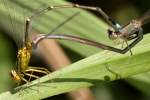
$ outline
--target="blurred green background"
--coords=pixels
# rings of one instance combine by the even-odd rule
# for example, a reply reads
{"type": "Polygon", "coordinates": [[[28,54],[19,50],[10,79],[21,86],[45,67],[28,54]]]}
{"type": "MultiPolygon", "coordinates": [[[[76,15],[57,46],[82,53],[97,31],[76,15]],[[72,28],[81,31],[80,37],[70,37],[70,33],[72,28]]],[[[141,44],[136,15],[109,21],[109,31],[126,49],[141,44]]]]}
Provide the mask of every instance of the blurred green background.
{"type": "MultiPolygon", "coordinates": [[[[92,87],[91,88],[96,98],[96,100],[150,100],[150,93],[149,91],[150,87],[150,83],[149,78],[150,74],[146,73],[146,74],[135,76],[129,79],[115,81],[107,84],[104,86],[99,87],[99,85],[92,87]]],[[[70,2],[91,6],[98,6],[102,8],[105,12],[117,21],[122,24],[127,24],[130,20],[139,16],[149,9],[150,4],[149,0],[99,0],[89,0],[91,1],[85,0],[79,0],[81,1],[73,0],[67,0],[70,2]]],[[[15,63],[17,52],[17,45],[10,35],[8,35],[6,29],[2,28],[1,26],[0,39],[0,71],[1,75],[0,76],[0,93],[7,91],[12,89],[14,85],[9,75],[9,71],[13,68],[15,67],[15,63]]],[[[78,53],[67,47],[63,46],[62,46],[64,50],[73,62],[77,61],[85,57],[87,55],[81,55],[78,51],[78,53]]],[[[58,95],[60,96],[55,96],[48,99],[52,100],[68,100],[66,96],[64,95],[58,95]]],[[[150,24],[148,24],[143,27],[144,29],[144,34],[149,33],[150,31],[150,24]]],[[[44,64],[44,66],[46,65],[42,59],[35,59],[39,61],[35,61],[32,59],[31,63],[34,62],[41,62],[40,66],[41,65],[44,64]]],[[[98,13],[93,12],[91,12],[100,18],[102,17],[97,14],[98,13]]],[[[0,18],[1,21],[4,18],[0,18]]]]}

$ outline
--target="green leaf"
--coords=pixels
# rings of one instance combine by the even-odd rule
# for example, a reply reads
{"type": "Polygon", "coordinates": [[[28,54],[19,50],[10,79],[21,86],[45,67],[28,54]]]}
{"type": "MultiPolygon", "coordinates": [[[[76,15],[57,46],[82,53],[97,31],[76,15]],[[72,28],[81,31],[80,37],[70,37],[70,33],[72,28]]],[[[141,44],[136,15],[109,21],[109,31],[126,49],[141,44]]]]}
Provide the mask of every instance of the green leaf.
{"type": "Polygon", "coordinates": [[[8,37],[2,33],[0,33],[0,41],[1,39],[0,46],[0,74],[1,72],[0,79],[0,93],[10,89],[11,87],[11,80],[9,74],[10,69],[13,67],[12,64],[12,56],[13,58],[12,52],[14,51],[11,43],[10,42],[9,40],[8,42],[8,37]]]}
{"type": "Polygon", "coordinates": [[[128,53],[123,55],[116,53],[108,51],[104,51],[100,53],[91,56],[75,63],[70,65],[69,66],[62,69],[54,72],[48,75],[34,81],[33,81],[29,84],[24,85],[22,89],[21,90],[11,94],[11,93],[7,92],[0,95],[0,99],[5,97],[5,100],[9,99],[8,98],[7,94],[12,98],[15,100],[21,100],[19,99],[25,100],[29,99],[31,100],[45,98],[51,96],[57,95],[63,93],[68,92],[82,88],[92,86],[97,84],[100,85],[122,78],[126,78],[134,75],[146,72],[150,70],[150,58],[149,60],[150,52],[150,35],[148,34],[149,35],[145,35],[143,40],[136,46],[132,49],[133,53],[134,53],[132,57],[128,53]]]}
{"type": "Polygon", "coordinates": [[[138,75],[132,76],[131,78],[127,79],[128,84],[129,83],[144,93],[148,95],[150,95],[150,91],[148,89],[150,86],[150,79],[149,81],[150,74],[148,71],[147,73],[143,73],[138,75]]]}

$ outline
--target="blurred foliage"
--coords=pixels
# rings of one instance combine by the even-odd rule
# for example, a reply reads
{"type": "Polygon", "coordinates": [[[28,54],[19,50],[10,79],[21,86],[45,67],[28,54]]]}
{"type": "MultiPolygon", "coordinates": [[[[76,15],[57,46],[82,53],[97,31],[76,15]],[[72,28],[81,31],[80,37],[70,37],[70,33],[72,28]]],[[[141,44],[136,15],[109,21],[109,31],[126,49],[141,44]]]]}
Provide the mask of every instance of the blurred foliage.
{"type": "MultiPolygon", "coordinates": [[[[7,36],[4,34],[0,33],[0,42],[1,40],[0,45],[0,74],[1,72],[0,79],[0,93],[6,91],[6,90],[10,90],[10,89],[12,86],[11,79],[9,75],[10,70],[14,67],[13,64],[14,66],[13,61],[15,60],[13,60],[15,55],[13,54],[14,52],[13,43],[12,45],[11,41],[8,40],[8,36],[7,36]]],[[[11,40],[10,37],[9,39],[11,40]]]]}

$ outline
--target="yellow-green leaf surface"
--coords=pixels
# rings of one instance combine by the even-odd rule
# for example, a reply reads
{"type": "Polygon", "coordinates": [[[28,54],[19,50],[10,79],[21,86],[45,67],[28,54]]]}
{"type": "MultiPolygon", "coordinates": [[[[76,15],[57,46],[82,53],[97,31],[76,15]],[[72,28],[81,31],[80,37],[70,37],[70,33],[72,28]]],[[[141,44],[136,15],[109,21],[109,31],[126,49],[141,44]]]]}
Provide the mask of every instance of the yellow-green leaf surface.
{"type": "Polygon", "coordinates": [[[69,66],[58,71],[52,73],[46,76],[34,81],[33,82],[22,87],[23,88],[19,91],[11,93],[12,92],[7,92],[0,95],[0,99],[5,97],[5,100],[7,100],[11,98],[15,100],[28,100],[26,99],[34,100],[48,97],[63,93],[68,92],[86,87],[92,86],[95,85],[101,85],[114,80],[122,78],[126,78],[134,75],[146,72],[150,70],[150,58],[149,60],[150,52],[150,35],[148,34],[149,35],[145,35],[144,39],[136,46],[132,49],[133,53],[134,53],[131,57],[129,53],[123,55],[112,52],[106,51],[96,54],[77,62],[69,66]]]}
{"type": "Polygon", "coordinates": [[[0,79],[0,93],[9,89],[10,89],[11,85],[10,86],[11,81],[10,79],[9,72],[12,68],[13,67],[12,60],[13,55],[12,55],[13,49],[12,49],[13,47],[11,43],[9,43],[11,42],[7,40],[5,35],[1,33],[0,34],[0,74],[1,72],[0,79]],[[11,49],[12,51],[10,51],[11,49]]]}
{"type": "Polygon", "coordinates": [[[128,79],[127,80],[128,84],[129,83],[144,93],[148,95],[150,95],[150,92],[148,88],[150,87],[150,81],[149,76],[150,78],[150,72],[146,72],[148,73],[144,73],[136,75],[128,79]]]}

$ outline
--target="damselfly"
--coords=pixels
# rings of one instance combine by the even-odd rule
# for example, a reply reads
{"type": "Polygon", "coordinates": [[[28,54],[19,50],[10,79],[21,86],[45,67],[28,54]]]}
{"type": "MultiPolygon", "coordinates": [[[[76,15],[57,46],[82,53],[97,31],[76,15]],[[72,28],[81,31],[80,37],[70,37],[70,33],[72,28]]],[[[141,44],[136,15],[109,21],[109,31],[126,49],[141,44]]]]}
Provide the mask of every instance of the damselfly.
{"type": "Polygon", "coordinates": [[[107,50],[112,51],[123,54],[130,50],[133,47],[141,40],[142,40],[143,36],[142,30],[141,26],[150,20],[150,10],[147,11],[141,18],[134,20],[133,20],[126,25],[122,26],[120,25],[109,17],[101,8],[95,7],[84,6],[76,4],[71,4],[73,5],[62,5],[50,6],[33,14],[33,15],[26,20],[26,28],[24,42],[23,47],[19,50],[18,55],[18,65],[20,69],[19,68],[18,75],[13,69],[12,73],[12,77],[13,76],[15,80],[20,81],[21,79],[27,82],[29,82],[23,78],[22,75],[27,75],[31,77],[38,78],[38,77],[28,73],[28,72],[32,72],[33,74],[33,71],[47,74],[48,72],[46,69],[42,68],[32,68],[28,67],[28,63],[30,59],[30,57],[32,45],[29,39],[28,35],[31,31],[31,23],[34,18],[49,11],[54,9],[67,8],[72,8],[72,7],[76,8],[80,8],[92,10],[97,11],[101,14],[108,23],[109,24],[111,25],[113,29],[108,29],[108,34],[109,38],[113,40],[118,38],[121,39],[127,43],[127,41],[135,39],[134,40],[134,41],[126,47],[124,49],[120,49],[113,47],[100,43],[87,39],[75,36],[62,34],[51,34],[51,33],[44,35],[46,34],[40,34],[34,39],[32,43],[33,43],[35,47],[41,40],[46,39],[61,39],[75,41],[80,43],[89,45],[97,47],[103,49],[107,50]]]}
{"type": "MultiPolygon", "coordinates": [[[[45,75],[49,74],[49,72],[46,68],[38,67],[29,67],[29,65],[28,65],[30,61],[32,50],[32,41],[30,39],[29,34],[30,29],[29,25],[30,27],[29,23],[30,25],[29,21],[30,22],[28,18],[26,21],[25,30],[25,32],[24,37],[22,42],[21,47],[20,46],[18,52],[17,56],[17,60],[16,64],[17,68],[16,70],[11,70],[10,74],[11,74],[12,79],[19,85],[23,83],[23,82],[27,83],[31,81],[32,78],[35,78],[36,79],[40,77],[39,74],[43,74],[45,75]]],[[[3,1],[4,5],[5,6],[6,6],[5,1],[3,1]]]]}
{"type": "Polygon", "coordinates": [[[89,45],[103,49],[116,52],[118,53],[122,53],[123,54],[130,50],[133,47],[143,38],[143,35],[141,26],[143,23],[144,25],[146,21],[149,21],[150,17],[150,11],[146,12],[142,17],[136,20],[134,20],[130,22],[126,25],[122,26],[120,25],[109,17],[101,8],[95,7],[84,6],[76,4],[73,4],[69,5],[62,5],[50,6],[35,13],[31,16],[32,17],[27,18],[26,23],[25,34],[23,44],[21,48],[19,49],[18,53],[18,57],[17,66],[19,66],[17,70],[18,71],[12,70],[11,73],[12,77],[19,83],[22,80],[26,82],[30,81],[30,77],[28,81],[24,77],[24,75],[31,77],[38,78],[38,76],[34,76],[33,74],[34,70],[36,72],[47,74],[49,72],[44,68],[34,68],[28,67],[29,59],[30,61],[31,51],[32,45],[36,46],[41,40],[46,39],[62,39],[74,41],[89,45]],[[126,42],[129,40],[135,39],[134,40],[134,41],[126,47],[124,49],[120,49],[110,46],[97,42],[87,39],[76,36],[61,34],[51,34],[52,30],[50,33],[46,34],[38,34],[32,42],[29,38],[29,34],[31,33],[32,26],[31,24],[33,19],[40,15],[44,14],[49,11],[55,9],[60,9],[62,8],[81,8],[85,9],[92,10],[99,12],[113,29],[108,29],[108,34],[109,38],[114,40],[119,38],[126,42]]]}
{"type": "Polygon", "coordinates": [[[29,64],[28,66],[31,57],[32,49],[32,44],[28,36],[28,29],[29,31],[28,26],[28,19],[26,25],[26,30],[23,44],[21,48],[19,49],[17,57],[17,64],[18,68],[17,71],[13,70],[11,71],[11,75],[13,79],[14,79],[16,83],[20,84],[22,81],[26,82],[30,82],[31,78],[39,78],[39,76],[35,75],[34,72],[38,73],[47,74],[50,72],[45,68],[39,67],[29,67],[29,64]],[[29,78],[27,79],[23,77],[28,76],[29,78]]]}
{"type": "MultiPolygon", "coordinates": [[[[87,39],[82,38],[75,36],[60,34],[51,34],[51,33],[44,35],[46,34],[40,34],[35,38],[33,42],[35,46],[42,40],[45,39],[62,39],[74,41],[84,44],[89,45],[100,48],[106,50],[112,51],[123,54],[129,51],[133,47],[140,41],[141,41],[143,37],[143,33],[142,28],[141,26],[149,22],[150,20],[150,10],[149,10],[141,17],[137,19],[133,20],[127,24],[123,26],[122,26],[118,23],[109,17],[101,8],[97,7],[93,7],[80,5],[76,4],[71,4],[73,5],[67,5],[49,6],[48,8],[44,9],[36,14],[40,14],[49,10],[61,8],[81,8],[85,9],[92,10],[99,12],[108,23],[110,26],[111,24],[112,29],[108,29],[108,37],[112,40],[118,39],[122,39],[127,45],[124,49],[120,49],[104,44],[87,39]],[[133,40],[132,43],[129,44],[126,42],[130,40],[133,40]]],[[[132,55],[132,52],[131,53],[132,55]]]]}

